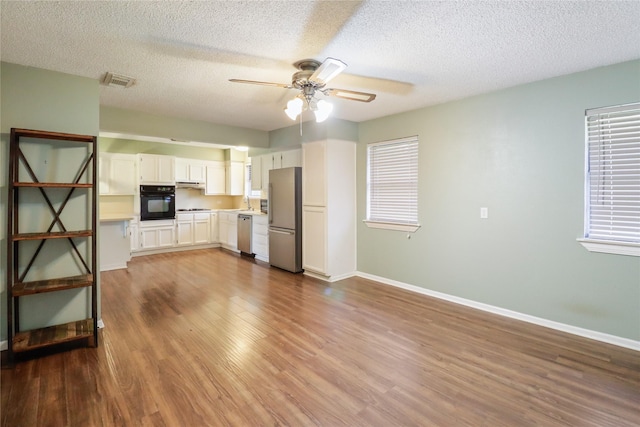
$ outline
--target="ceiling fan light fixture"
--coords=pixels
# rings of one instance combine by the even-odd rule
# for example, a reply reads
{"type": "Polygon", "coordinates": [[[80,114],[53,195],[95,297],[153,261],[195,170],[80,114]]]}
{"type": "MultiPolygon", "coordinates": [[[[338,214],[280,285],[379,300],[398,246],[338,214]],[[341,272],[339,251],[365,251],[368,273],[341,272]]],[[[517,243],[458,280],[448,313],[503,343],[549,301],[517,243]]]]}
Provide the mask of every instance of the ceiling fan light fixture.
{"type": "Polygon", "coordinates": [[[287,108],[284,110],[288,117],[292,119],[292,120],[296,120],[297,116],[302,113],[303,104],[303,100],[297,97],[287,102],[287,108]]]}
{"type": "Polygon", "coordinates": [[[314,112],[316,118],[316,122],[320,123],[326,120],[332,111],[334,105],[324,100],[317,101],[317,107],[314,112]]]}

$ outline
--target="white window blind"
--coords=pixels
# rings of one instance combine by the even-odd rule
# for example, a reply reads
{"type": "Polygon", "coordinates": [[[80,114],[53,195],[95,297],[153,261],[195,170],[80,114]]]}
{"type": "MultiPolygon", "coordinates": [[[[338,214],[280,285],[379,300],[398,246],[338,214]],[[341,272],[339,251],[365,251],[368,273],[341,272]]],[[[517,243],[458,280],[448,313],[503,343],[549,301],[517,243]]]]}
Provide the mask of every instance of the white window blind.
{"type": "Polygon", "coordinates": [[[367,221],[386,223],[393,223],[413,225],[418,225],[418,138],[413,137],[369,144],[367,145],[367,221]]]}
{"type": "Polygon", "coordinates": [[[590,239],[636,243],[640,243],[640,103],[621,106],[586,110],[587,177],[586,188],[586,214],[585,237],[590,239]]]}

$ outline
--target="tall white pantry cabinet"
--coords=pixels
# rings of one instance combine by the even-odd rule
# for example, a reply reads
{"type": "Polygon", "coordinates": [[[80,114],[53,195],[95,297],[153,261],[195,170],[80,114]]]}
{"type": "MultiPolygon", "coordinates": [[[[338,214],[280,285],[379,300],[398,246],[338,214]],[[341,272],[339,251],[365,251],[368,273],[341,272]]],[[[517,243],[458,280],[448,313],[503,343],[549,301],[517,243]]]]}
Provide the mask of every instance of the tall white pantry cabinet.
{"type": "Polygon", "coordinates": [[[303,266],[305,273],[329,281],[333,281],[354,275],[356,270],[356,143],[351,141],[329,139],[302,144],[303,198],[303,266]]]}

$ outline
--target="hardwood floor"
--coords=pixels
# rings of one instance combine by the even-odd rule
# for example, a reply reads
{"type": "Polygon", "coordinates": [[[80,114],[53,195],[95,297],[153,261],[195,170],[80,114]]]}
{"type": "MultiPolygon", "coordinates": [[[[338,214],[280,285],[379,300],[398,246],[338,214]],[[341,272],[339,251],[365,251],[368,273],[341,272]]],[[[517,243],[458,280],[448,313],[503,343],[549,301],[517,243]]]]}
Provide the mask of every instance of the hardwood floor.
{"type": "Polygon", "coordinates": [[[330,284],[306,276],[287,273],[219,249],[210,249],[133,258],[128,269],[102,273],[102,318],[105,324],[98,348],[79,348],[18,362],[14,367],[1,369],[1,426],[308,426],[640,426],[640,353],[634,352],[433,299],[360,278],[353,278],[330,284]]]}

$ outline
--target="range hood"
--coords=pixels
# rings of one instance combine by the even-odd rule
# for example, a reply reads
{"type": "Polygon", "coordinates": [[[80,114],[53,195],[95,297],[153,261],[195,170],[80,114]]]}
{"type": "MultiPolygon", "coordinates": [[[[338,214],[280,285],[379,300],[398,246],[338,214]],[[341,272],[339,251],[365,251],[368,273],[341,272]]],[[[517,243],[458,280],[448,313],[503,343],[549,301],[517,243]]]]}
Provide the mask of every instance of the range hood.
{"type": "Polygon", "coordinates": [[[199,189],[203,189],[205,188],[205,184],[204,182],[192,181],[176,181],[176,188],[184,188],[199,189]]]}

